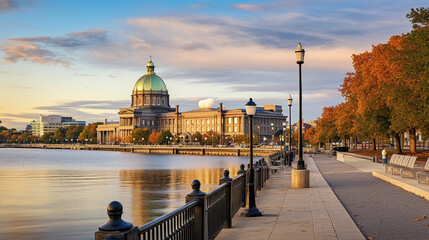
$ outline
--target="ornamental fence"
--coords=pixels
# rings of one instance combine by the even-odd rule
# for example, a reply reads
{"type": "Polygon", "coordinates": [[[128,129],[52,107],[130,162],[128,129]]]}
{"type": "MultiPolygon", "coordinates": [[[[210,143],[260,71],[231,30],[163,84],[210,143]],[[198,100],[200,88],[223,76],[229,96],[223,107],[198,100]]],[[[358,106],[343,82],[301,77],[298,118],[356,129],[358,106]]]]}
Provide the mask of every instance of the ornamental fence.
{"type": "MultiPolygon", "coordinates": [[[[99,231],[95,232],[95,240],[155,240],[159,239],[188,240],[198,239],[209,240],[214,239],[224,227],[232,227],[232,218],[240,208],[246,207],[249,177],[249,172],[244,169],[243,163],[235,178],[230,178],[228,169],[224,171],[224,177],[219,180],[219,186],[207,193],[200,191],[201,184],[199,180],[193,180],[192,185],[193,191],[185,197],[186,204],[179,208],[156,219],[140,227],[136,226],[121,219],[123,209],[121,203],[114,201],[110,203],[107,209],[107,213],[109,216],[109,221],[105,224],[99,227],[99,231]]],[[[284,153],[278,152],[264,159],[260,159],[254,164],[255,178],[255,190],[261,191],[273,170],[270,166],[285,163],[280,160],[284,153]],[[266,161],[270,161],[269,165],[266,161]]]]}

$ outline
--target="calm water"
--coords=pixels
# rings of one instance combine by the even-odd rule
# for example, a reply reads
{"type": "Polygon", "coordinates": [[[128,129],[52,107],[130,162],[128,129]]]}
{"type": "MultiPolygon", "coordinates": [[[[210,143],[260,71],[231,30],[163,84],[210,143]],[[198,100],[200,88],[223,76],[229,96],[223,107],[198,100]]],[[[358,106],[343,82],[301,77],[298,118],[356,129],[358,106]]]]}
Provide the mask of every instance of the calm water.
{"type": "Polygon", "coordinates": [[[228,168],[234,177],[241,163],[247,164],[249,158],[243,157],[219,157],[176,155],[151,155],[120,152],[31,149],[0,149],[0,239],[93,239],[94,232],[98,230],[98,226],[107,222],[106,207],[111,200],[118,200],[124,205],[123,219],[140,226],[155,218],[183,205],[185,195],[191,191],[191,181],[198,178],[203,186],[202,191],[208,191],[216,187],[219,178],[223,177],[223,170],[228,168]]]}

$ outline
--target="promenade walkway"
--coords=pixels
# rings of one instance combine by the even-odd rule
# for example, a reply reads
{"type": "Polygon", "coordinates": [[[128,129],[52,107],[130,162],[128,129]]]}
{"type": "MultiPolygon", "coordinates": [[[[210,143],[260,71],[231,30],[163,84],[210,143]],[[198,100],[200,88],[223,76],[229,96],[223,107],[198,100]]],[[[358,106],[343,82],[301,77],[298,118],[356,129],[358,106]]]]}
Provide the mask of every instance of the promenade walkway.
{"type": "Polygon", "coordinates": [[[288,239],[303,239],[307,240],[316,239],[324,240],[335,239],[365,239],[360,231],[322,176],[319,170],[311,157],[305,154],[305,160],[310,171],[310,188],[302,189],[293,189],[290,187],[291,175],[291,167],[280,171],[271,178],[262,192],[258,192],[256,200],[257,207],[263,212],[263,216],[259,217],[251,218],[240,217],[240,211],[233,219],[233,227],[228,229],[223,229],[216,239],[232,239],[237,240],[244,239],[248,240],[269,239],[273,240],[288,239]]]}

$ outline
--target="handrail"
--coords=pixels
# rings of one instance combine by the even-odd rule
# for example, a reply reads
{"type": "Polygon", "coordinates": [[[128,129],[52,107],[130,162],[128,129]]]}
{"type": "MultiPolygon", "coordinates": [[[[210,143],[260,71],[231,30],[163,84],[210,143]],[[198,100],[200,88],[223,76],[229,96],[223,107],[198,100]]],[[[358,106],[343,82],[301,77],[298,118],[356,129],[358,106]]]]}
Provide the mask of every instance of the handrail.
{"type": "Polygon", "coordinates": [[[172,218],[192,208],[197,205],[201,202],[201,199],[197,198],[187,203],[183,206],[176,209],[160,217],[155,219],[148,223],[140,227],[141,234],[145,234],[145,232],[147,232],[161,224],[165,223],[167,220],[172,218]]]}
{"type": "MultiPolygon", "coordinates": [[[[232,223],[232,216],[242,207],[246,206],[248,176],[249,172],[244,170],[243,163],[240,170],[235,178],[229,178],[229,170],[224,170],[224,178],[219,180],[219,186],[207,193],[200,191],[201,183],[197,180],[193,180],[192,185],[193,191],[186,196],[186,204],[140,227],[135,226],[131,223],[127,223],[121,219],[122,211],[122,206],[118,201],[113,206],[121,205],[108,212],[110,219],[108,223],[99,227],[99,231],[95,232],[95,240],[120,239],[186,239],[204,239],[202,240],[214,239],[224,227],[231,227],[232,223]],[[118,222],[121,228],[115,229],[118,222]]],[[[262,162],[266,160],[261,159],[255,165],[255,169],[257,177],[255,183],[255,188],[261,190],[270,176],[269,164],[262,162]]],[[[279,159],[285,155],[276,153],[269,156],[268,161],[272,158],[279,159]]]]}

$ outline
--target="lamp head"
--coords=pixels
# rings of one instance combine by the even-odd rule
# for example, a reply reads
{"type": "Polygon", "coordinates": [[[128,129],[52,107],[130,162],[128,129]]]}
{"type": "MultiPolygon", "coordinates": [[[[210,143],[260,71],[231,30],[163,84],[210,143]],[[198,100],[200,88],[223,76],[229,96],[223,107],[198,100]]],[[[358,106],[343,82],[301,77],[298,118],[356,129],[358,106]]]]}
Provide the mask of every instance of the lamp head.
{"type": "Polygon", "coordinates": [[[251,116],[255,115],[256,111],[256,103],[254,102],[253,101],[251,97],[249,100],[249,102],[247,102],[245,106],[246,112],[247,115],[251,116]]]}
{"type": "Polygon", "coordinates": [[[288,102],[288,106],[291,107],[292,106],[292,102],[293,100],[291,96],[292,95],[289,95],[288,102]]]}
{"type": "Polygon", "coordinates": [[[297,65],[298,64],[302,64],[304,63],[304,59],[305,51],[302,47],[301,43],[300,42],[295,52],[296,54],[297,65]]]}

